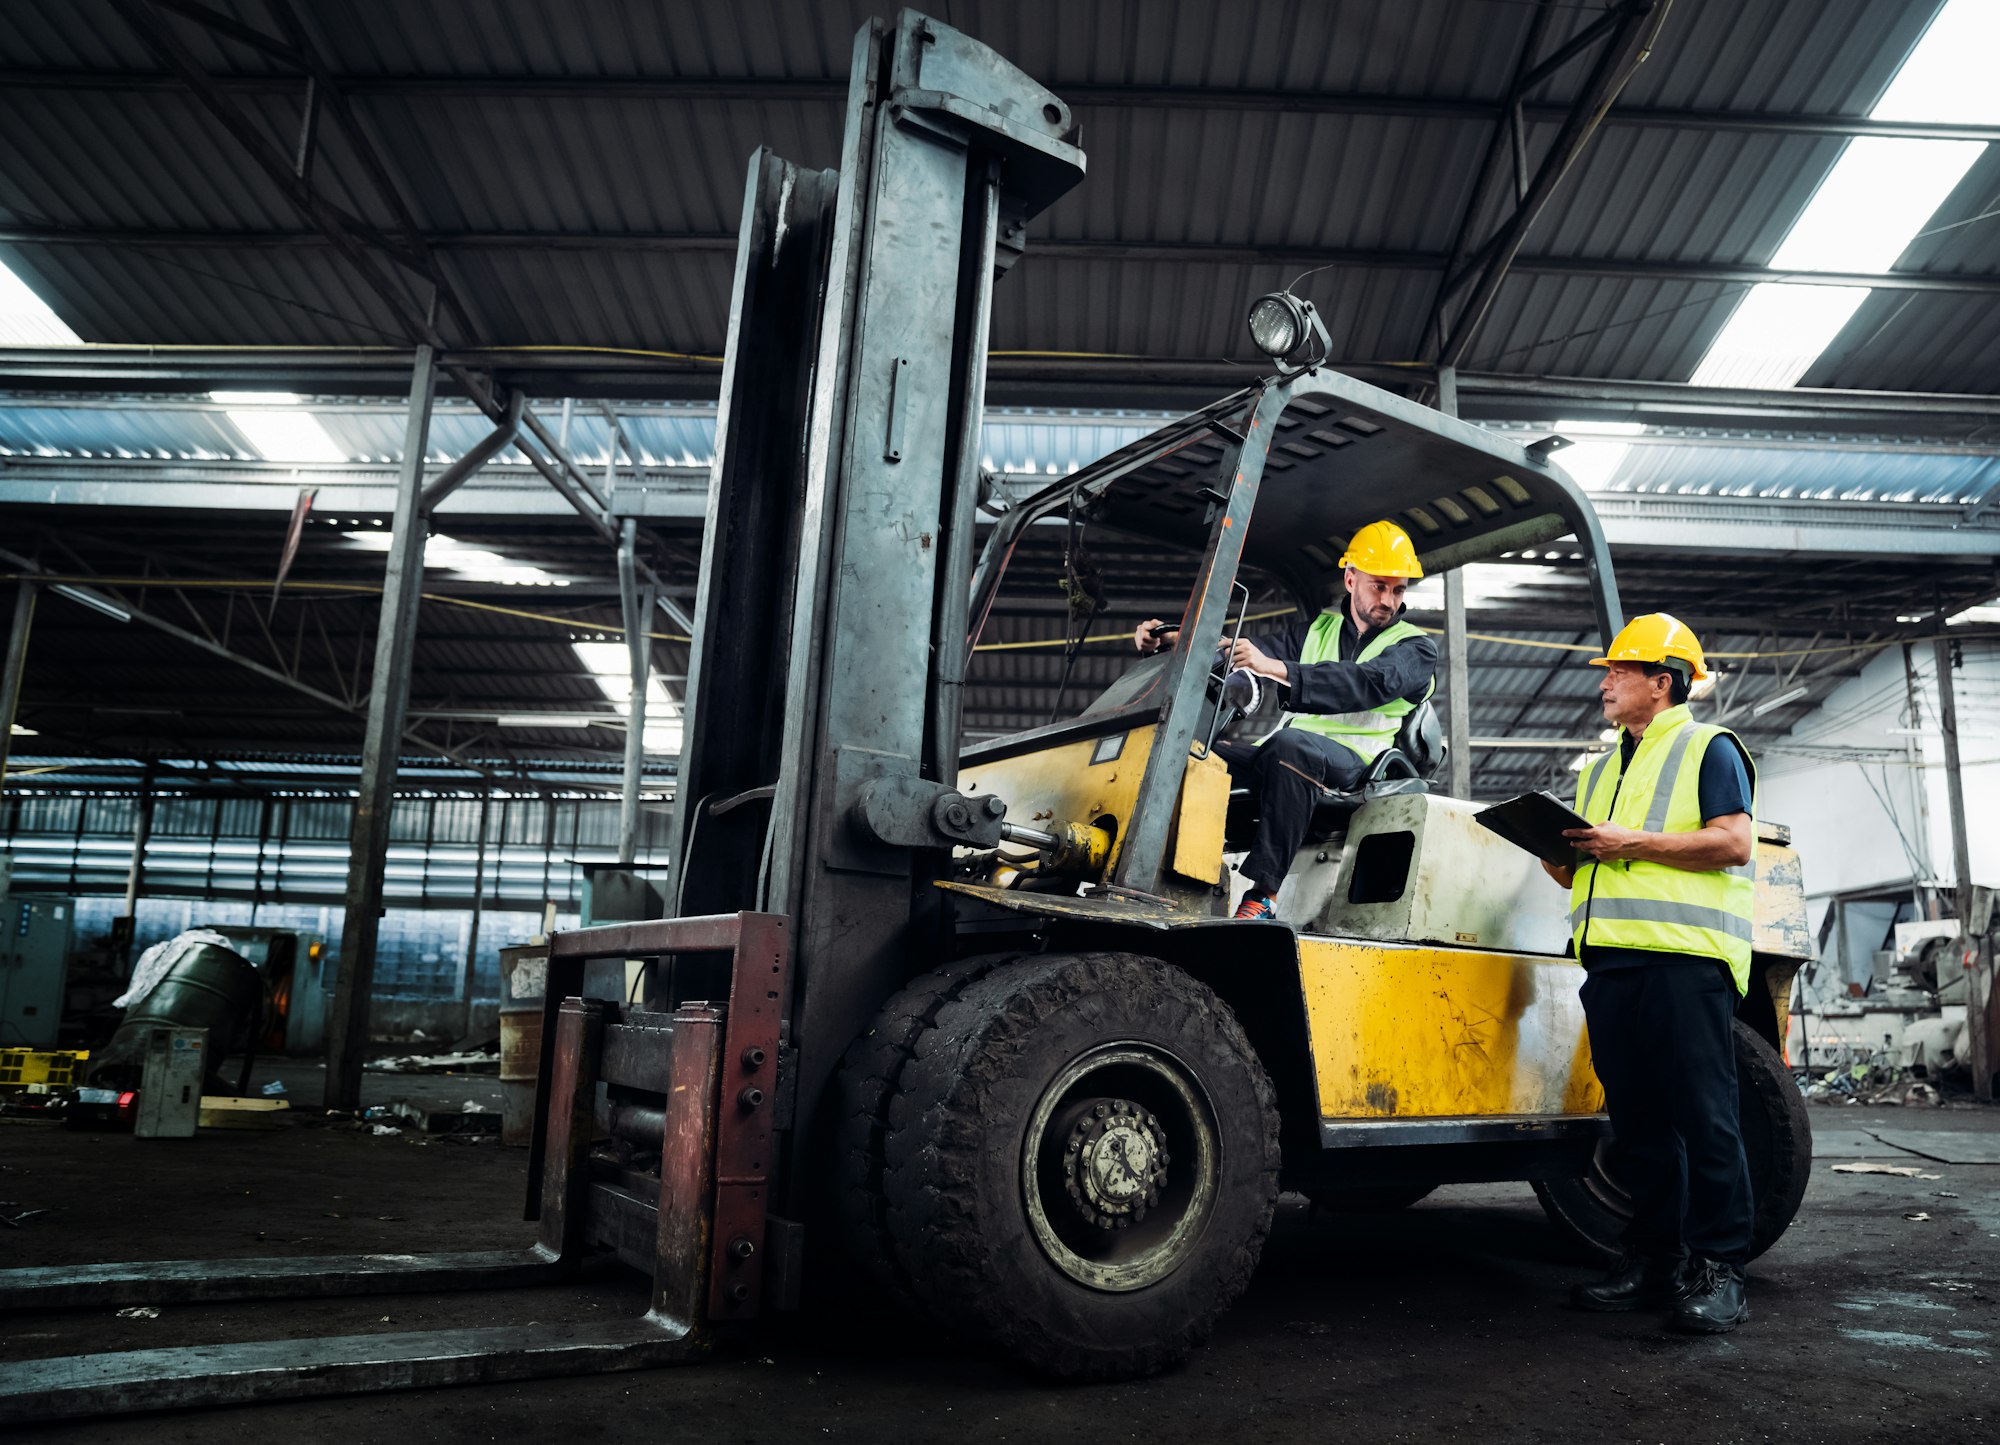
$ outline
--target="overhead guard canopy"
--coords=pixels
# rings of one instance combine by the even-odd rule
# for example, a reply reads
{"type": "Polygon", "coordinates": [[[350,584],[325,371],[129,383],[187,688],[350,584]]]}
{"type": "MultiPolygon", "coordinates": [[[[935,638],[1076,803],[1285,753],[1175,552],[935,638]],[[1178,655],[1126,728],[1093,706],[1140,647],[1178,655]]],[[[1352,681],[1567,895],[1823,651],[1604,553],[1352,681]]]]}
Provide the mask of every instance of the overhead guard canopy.
{"type": "Polygon", "coordinates": [[[1619,624],[1618,602],[1600,526],[1581,490],[1561,469],[1507,438],[1336,372],[1323,370],[1237,392],[1085,467],[1019,505],[1002,524],[1009,540],[1034,519],[1061,515],[1072,498],[1088,498],[1085,515],[1094,524],[1197,553],[1206,546],[1212,504],[1236,482],[1237,470],[1224,474],[1239,435],[1245,439],[1237,471],[1249,480],[1262,460],[1259,493],[1242,552],[1243,562],[1281,581],[1305,606],[1317,608],[1334,592],[1347,539],[1363,525],[1386,517],[1402,526],[1414,540],[1427,576],[1565,536],[1576,537],[1592,575],[1601,628],[1608,637],[1619,624]]]}

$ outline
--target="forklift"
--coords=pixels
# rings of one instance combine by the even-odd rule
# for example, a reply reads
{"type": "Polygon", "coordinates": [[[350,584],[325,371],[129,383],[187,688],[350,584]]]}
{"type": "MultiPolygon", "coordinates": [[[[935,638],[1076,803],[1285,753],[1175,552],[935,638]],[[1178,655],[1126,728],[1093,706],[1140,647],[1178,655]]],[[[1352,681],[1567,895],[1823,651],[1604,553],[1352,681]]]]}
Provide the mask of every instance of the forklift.
{"type": "MultiPolygon", "coordinates": [[[[1448,1180],[1526,1179],[1585,1249],[1611,1251],[1625,1212],[1566,944],[1565,899],[1529,859],[1474,824],[1471,805],[1430,790],[1444,756],[1435,714],[1420,708],[1356,791],[1327,794],[1273,922],[1228,920],[1227,854],[1251,823],[1212,747],[1244,701],[1210,663],[1260,587],[1318,611],[1355,525],[1395,517],[1432,574],[1568,536],[1582,553],[1606,641],[1622,623],[1604,535],[1585,497],[1546,455],[1326,369],[1326,329],[1306,301],[1278,292],[1252,309],[1270,374],[1025,499],[979,539],[981,428],[993,287],[1024,253],[1028,223],[1084,178],[1075,120],[1060,98],[950,26],[909,11],[857,34],[839,169],[812,171],[760,150],[748,169],[695,618],[668,916],[553,935],[527,1213],[541,1232],[529,1251],[0,1271],[0,1309],[432,1291],[567,1280],[610,1256],[653,1277],[647,1313],[601,1325],[375,1334],[24,1362],[0,1368],[0,1421],[650,1367],[692,1359],[765,1313],[847,1289],[1046,1375],[1087,1381],[1142,1376],[1180,1362],[1248,1285],[1283,1188],[1344,1208],[1392,1207],[1448,1180]],[[968,747],[961,712],[975,645],[1030,528],[1098,526],[1184,555],[1190,580],[1179,648],[1135,666],[1074,718],[968,747]],[[589,963],[645,960],[632,997],[591,997],[589,963]]],[[[1796,853],[1768,826],[1759,832],[1757,976],[1737,1034],[1761,1249],[1797,1211],[1811,1156],[1803,1105],[1779,1055],[1790,975],[1809,951],[1796,853]]]]}

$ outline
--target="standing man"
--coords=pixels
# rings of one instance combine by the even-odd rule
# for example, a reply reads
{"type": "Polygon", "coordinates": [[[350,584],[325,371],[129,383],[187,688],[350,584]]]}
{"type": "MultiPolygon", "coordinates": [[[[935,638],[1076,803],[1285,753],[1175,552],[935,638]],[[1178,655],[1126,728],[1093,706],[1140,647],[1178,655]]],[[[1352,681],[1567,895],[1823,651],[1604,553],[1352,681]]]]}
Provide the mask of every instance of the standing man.
{"type": "MultiPolygon", "coordinates": [[[[1215,750],[1260,802],[1260,822],[1242,869],[1250,884],[1234,915],[1238,919],[1271,919],[1276,897],[1308,830],[1318,792],[1323,788],[1348,789],[1358,785],[1369,764],[1391,745],[1403,718],[1434,691],[1437,645],[1422,629],[1402,620],[1407,589],[1422,573],[1413,542],[1400,527],[1384,519],[1357,531],[1342,559],[1345,592],[1311,622],[1298,621],[1280,633],[1234,642],[1228,665],[1276,682],[1284,691],[1286,713],[1279,728],[1256,744],[1220,743],[1215,750]]],[[[1135,644],[1142,653],[1170,647],[1178,631],[1153,618],[1135,630],[1135,644]]]]}
{"type": "Polygon", "coordinates": [[[1570,889],[1575,951],[1587,975],[1582,988],[1592,1059],[1609,1103],[1616,1174],[1631,1192],[1634,1213],[1625,1235],[1626,1259],[1603,1280],[1575,1287],[1571,1304],[1589,1312],[1667,1308],[1677,1329],[1726,1333],[1748,1318],[1743,1274],[1753,1235],[1753,1199],[1739,1123],[1733,1019],[1748,984],[1753,920],[1754,766],[1739,739],[1724,727],[1694,722],[1688,706],[1691,684],[1708,676],[1699,642],[1686,626],[1667,614],[1650,614],[1629,622],[1595,664],[1607,669],[1600,686],[1604,717],[1620,730],[1619,747],[1581,772],[1576,807],[1594,826],[1565,832],[1587,861],[1546,871],[1570,889]]]}

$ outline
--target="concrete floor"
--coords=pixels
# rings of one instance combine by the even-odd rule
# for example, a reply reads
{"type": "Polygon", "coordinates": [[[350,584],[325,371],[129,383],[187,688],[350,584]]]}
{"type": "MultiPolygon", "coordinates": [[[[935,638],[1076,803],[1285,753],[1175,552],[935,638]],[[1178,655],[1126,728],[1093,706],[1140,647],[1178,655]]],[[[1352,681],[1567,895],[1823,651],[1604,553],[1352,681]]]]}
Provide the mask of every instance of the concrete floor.
{"type": "MultiPolygon", "coordinates": [[[[1783,1242],[1751,1270],[1753,1321],[1730,1337],[1701,1339],[1668,1334],[1652,1316],[1582,1316],[1563,1307],[1567,1286],[1589,1273],[1566,1258],[1525,1185],[1453,1186],[1394,1217],[1317,1216],[1288,1195],[1251,1291],[1185,1369],[1155,1380],[1104,1387],[1054,1387],[954,1349],[808,1315],[722,1349],[705,1364],[672,1370],[19,1429],[10,1438],[115,1445],[273,1438],[361,1442],[511,1440],[729,1442],[823,1439],[1260,1442],[1308,1439],[1535,1441],[1981,1441],[2000,1434],[2000,1110],[1822,1107],[1812,1110],[1821,1156],[1803,1212],[1783,1242]],[[1937,1180],[1832,1173],[1832,1164],[1862,1157],[1921,1167],[1937,1180]]],[[[518,1207],[524,1155],[493,1144],[373,1136],[322,1126],[151,1142],[0,1120],[0,1198],[52,1212],[0,1235],[0,1265],[151,1258],[480,1248],[526,1242],[518,1207]]],[[[0,1324],[0,1358],[361,1331],[596,1319],[640,1307],[641,1288],[617,1279],[593,1288],[309,1303],[167,1308],[157,1320],[118,1320],[108,1311],[35,1313],[0,1324]]]]}

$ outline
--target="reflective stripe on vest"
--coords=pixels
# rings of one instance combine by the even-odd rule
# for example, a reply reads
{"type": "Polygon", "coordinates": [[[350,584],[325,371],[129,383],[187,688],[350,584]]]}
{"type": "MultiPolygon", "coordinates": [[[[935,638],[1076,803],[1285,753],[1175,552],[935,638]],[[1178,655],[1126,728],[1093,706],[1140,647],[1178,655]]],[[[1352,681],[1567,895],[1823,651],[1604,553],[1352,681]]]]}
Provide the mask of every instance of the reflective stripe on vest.
{"type": "MultiPolygon", "coordinates": [[[[1393,743],[1398,728],[1417,703],[1399,697],[1375,709],[1333,714],[1286,713],[1279,727],[1292,727],[1334,739],[1358,753],[1365,761],[1372,761],[1393,743]]],[[[1343,614],[1335,609],[1322,612],[1310,628],[1299,660],[1302,665],[1338,660],[1343,614]]],[[[1424,628],[1399,620],[1367,638],[1354,662],[1369,662],[1406,638],[1425,635],[1424,628]]],[[[1435,688],[1434,676],[1421,696],[1428,700],[1435,688]]]]}
{"type": "MultiPolygon", "coordinates": [[[[1751,861],[1738,867],[1696,873],[1652,862],[1616,860],[1579,866],[1571,889],[1571,926],[1579,956],[1584,944],[1714,957],[1729,964],[1739,994],[1747,992],[1754,923],[1754,824],[1751,861]]],[[[1626,770],[1617,748],[1579,776],[1576,809],[1593,823],[1611,822],[1649,832],[1690,832],[1703,828],[1698,781],[1705,752],[1719,737],[1735,737],[1722,727],[1694,722],[1685,704],[1661,712],[1648,726],[1626,770]]],[[[1745,750],[1754,802],[1756,774],[1745,750]]]]}

